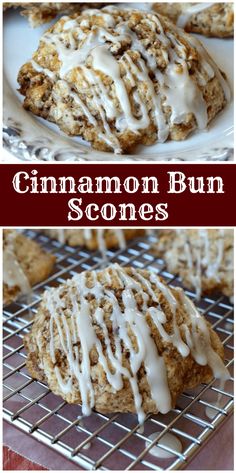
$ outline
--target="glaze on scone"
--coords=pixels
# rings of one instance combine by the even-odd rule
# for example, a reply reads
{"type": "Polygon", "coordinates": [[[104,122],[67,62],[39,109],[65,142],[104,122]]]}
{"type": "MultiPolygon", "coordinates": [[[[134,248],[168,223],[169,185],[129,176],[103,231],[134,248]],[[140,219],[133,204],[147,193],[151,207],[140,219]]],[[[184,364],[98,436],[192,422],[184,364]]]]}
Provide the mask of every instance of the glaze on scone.
{"type": "Polygon", "coordinates": [[[175,27],[167,18],[154,13],[132,10],[120,10],[115,7],[108,7],[101,10],[85,10],[81,15],[75,14],[61,19],[42,36],[39,47],[32,59],[21,68],[18,77],[21,94],[25,96],[24,107],[35,114],[55,123],[68,135],[82,137],[96,149],[121,153],[132,151],[134,145],[141,144],[147,145],[168,140],[184,140],[193,131],[197,129],[204,130],[230,98],[230,92],[226,80],[198,40],[175,27]]]}
{"type": "Polygon", "coordinates": [[[141,236],[145,234],[145,230],[141,229],[91,229],[49,229],[45,230],[45,233],[52,238],[56,238],[63,244],[67,243],[71,246],[83,246],[91,250],[95,250],[99,249],[103,253],[108,249],[113,248],[117,248],[124,249],[126,246],[126,242],[136,237],[141,236]]]}
{"type": "MultiPolygon", "coordinates": [[[[15,3],[3,3],[3,9],[4,11],[10,8],[14,8],[21,7],[21,15],[28,17],[29,22],[32,27],[37,27],[52,20],[59,14],[68,14],[76,12],[80,12],[85,9],[87,5],[83,3],[69,3],[64,2],[60,3],[55,2],[33,3],[15,3]]],[[[97,4],[90,4],[90,6],[95,5],[98,9],[99,5],[97,4]]]]}
{"type": "Polygon", "coordinates": [[[194,387],[202,382],[209,382],[214,376],[223,380],[228,379],[228,372],[223,363],[224,352],[223,347],[217,335],[180,288],[171,289],[156,275],[145,270],[136,270],[132,268],[123,268],[116,264],[100,271],[88,271],[78,274],[60,286],[46,291],[30,332],[23,340],[27,351],[27,368],[34,378],[46,382],[51,390],[69,403],[81,403],[83,415],[90,415],[92,407],[101,413],[118,412],[137,412],[139,422],[143,423],[146,413],[166,413],[175,405],[177,397],[185,389],[194,387]]]}
{"type": "Polygon", "coordinates": [[[219,3],[212,2],[210,3],[205,2],[199,3],[194,2],[190,3],[165,3],[156,3],[153,5],[153,9],[160,14],[165,15],[179,27],[183,28],[188,32],[192,32],[202,34],[211,37],[218,37],[222,38],[227,37],[232,37],[234,34],[234,6],[233,2],[219,3]]]}
{"type": "Polygon", "coordinates": [[[25,295],[31,293],[31,287],[47,278],[52,271],[55,261],[55,257],[47,253],[40,247],[38,243],[28,238],[24,235],[13,230],[3,230],[3,299],[4,305],[8,304],[14,300],[20,295],[25,295]]]}
{"type": "Polygon", "coordinates": [[[179,274],[182,279],[185,286],[195,290],[198,298],[203,294],[208,294],[214,291],[219,291],[229,297],[233,296],[233,263],[234,259],[233,240],[233,231],[221,229],[201,229],[197,230],[185,229],[179,230],[162,230],[159,234],[159,238],[153,248],[156,255],[162,256],[167,265],[168,271],[175,274],[179,274]]]}

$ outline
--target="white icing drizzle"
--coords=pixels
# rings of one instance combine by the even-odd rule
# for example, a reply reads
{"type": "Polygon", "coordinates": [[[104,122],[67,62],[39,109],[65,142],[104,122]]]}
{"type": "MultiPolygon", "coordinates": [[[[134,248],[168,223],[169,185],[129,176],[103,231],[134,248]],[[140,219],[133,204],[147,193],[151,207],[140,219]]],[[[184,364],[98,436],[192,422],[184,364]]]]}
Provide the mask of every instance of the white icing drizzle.
{"type": "Polygon", "coordinates": [[[210,278],[216,281],[220,281],[220,274],[221,264],[223,263],[224,255],[224,238],[225,234],[223,229],[219,229],[217,238],[214,246],[212,246],[212,242],[209,238],[209,230],[205,229],[199,229],[197,241],[192,243],[187,231],[177,230],[180,236],[186,257],[188,266],[191,271],[190,279],[196,291],[196,295],[198,299],[201,297],[202,289],[202,279],[205,273],[207,278],[210,278]]]}
{"type": "Polygon", "coordinates": [[[90,240],[92,237],[92,229],[88,228],[87,228],[83,230],[83,232],[85,240],[90,240]]]}
{"type": "MultiPolygon", "coordinates": [[[[78,416],[78,425],[84,428],[84,420],[83,416],[78,416]]],[[[91,442],[87,442],[82,448],[85,450],[87,450],[91,448],[91,442]]],[[[80,430],[78,426],[77,425],[76,428],[79,432],[80,430]]]]}
{"type": "Polygon", "coordinates": [[[194,112],[198,127],[201,130],[205,129],[207,124],[208,119],[207,110],[203,96],[199,92],[199,88],[189,75],[187,65],[186,63],[181,64],[182,71],[180,74],[178,66],[168,65],[167,70],[168,76],[166,82],[165,94],[166,96],[165,104],[172,108],[172,114],[171,116],[172,122],[177,124],[183,122],[185,118],[190,111],[194,112]]]}
{"type": "Polygon", "coordinates": [[[91,448],[91,442],[87,442],[83,447],[84,450],[87,450],[91,448]]]}
{"type": "MultiPolygon", "coordinates": [[[[175,455],[175,451],[177,453],[181,453],[182,451],[182,445],[180,441],[175,435],[168,432],[168,433],[164,434],[158,442],[150,449],[148,453],[154,456],[159,458],[166,459],[170,458],[175,455]],[[161,448],[161,446],[169,448],[174,451],[172,452],[161,448]]],[[[151,441],[155,440],[156,437],[162,432],[154,432],[148,437],[151,441]]],[[[150,442],[146,441],[146,447],[150,446],[150,442]]]]}
{"type": "MultiPolygon", "coordinates": [[[[223,406],[223,396],[220,392],[217,394],[217,398],[215,402],[213,403],[212,403],[216,408],[215,410],[214,407],[208,406],[205,407],[205,412],[206,416],[210,419],[212,419],[218,414],[218,410],[216,409],[221,409],[223,406]]],[[[226,381],[225,380],[221,380],[223,381],[220,381],[220,385],[219,388],[224,391],[226,381]]]]}
{"type": "Polygon", "coordinates": [[[9,288],[16,286],[20,289],[21,294],[24,295],[31,293],[31,287],[27,277],[17,259],[14,246],[15,244],[15,240],[17,236],[17,232],[12,231],[5,235],[6,246],[4,246],[3,253],[3,282],[9,286],[9,288]]]}
{"type": "Polygon", "coordinates": [[[197,14],[211,7],[213,5],[212,1],[211,3],[207,3],[201,2],[203,3],[197,3],[187,7],[188,8],[184,8],[184,10],[179,16],[177,22],[177,26],[181,28],[185,28],[185,27],[193,15],[197,14]]]}
{"type": "Polygon", "coordinates": [[[188,40],[191,45],[198,51],[202,58],[202,65],[205,70],[207,74],[209,74],[210,78],[216,77],[221,85],[223,91],[225,96],[226,101],[229,102],[231,97],[231,93],[230,88],[228,84],[217,65],[208,53],[206,49],[202,46],[201,42],[196,39],[193,35],[188,35],[188,40]]]}
{"type": "Polygon", "coordinates": [[[104,237],[104,230],[102,229],[97,229],[97,239],[99,251],[101,252],[103,259],[107,258],[106,257],[106,241],[104,237]]]}
{"type": "Polygon", "coordinates": [[[62,229],[57,229],[56,231],[58,235],[58,239],[61,244],[65,244],[66,242],[65,230],[61,228],[62,229]]]}
{"type": "Polygon", "coordinates": [[[31,62],[31,66],[32,64],[33,69],[40,73],[43,73],[49,77],[50,79],[55,80],[56,76],[56,74],[48,69],[41,66],[36,62],[32,59],[31,62]]]}
{"type": "Polygon", "coordinates": [[[144,433],[144,424],[143,424],[137,429],[137,433],[142,434],[144,433]]]}
{"type": "MultiPolygon", "coordinates": [[[[123,378],[128,379],[133,393],[134,402],[140,425],[145,421],[145,414],[142,406],[143,400],[139,389],[138,374],[142,365],[145,369],[148,383],[150,387],[151,396],[159,412],[166,413],[171,409],[171,397],[167,379],[167,374],[164,358],[159,355],[146,318],[146,313],[150,315],[162,337],[174,345],[183,357],[189,356],[190,352],[196,362],[204,366],[208,364],[216,378],[228,379],[228,372],[219,356],[212,348],[207,324],[192,303],[180,289],[179,296],[190,319],[190,325],[177,326],[176,315],[179,303],[174,294],[156,275],[151,275],[150,280],[134,271],[129,274],[116,263],[104,271],[107,284],[101,284],[95,271],[91,272],[91,287],[87,286],[86,272],[77,275],[67,282],[67,288],[66,303],[63,295],[65,290],[63,286],[45,292],[44,302],[50,315],[50,354],[58,384],[63,393],[67,394],[72,390],[72,379],[77,381],[81,394],[83,415],[89,415],[95,404],[90,362],[90,351],[95,348],[98,355],[98,360],[114,393],[122,389],[123,385],[123,378]],[[161,307],[154,289],[161,293],[169,304],[173,319],[173,334],[168,334],[165,329],[166,316],[161,307]],[[55,353],[57,349],[64,353],[69,367],[70,377],[63,379],[60,369],[57,365],[55,353]],[[103,307],[107,302],[111,307],[110,317],[114,347],[112,350],[110,337],[105,319],[105,313],[103,307]],[[122,308],[120,305],[114,291],[108,287],[114,277],[122,291],[122,308]],[[91,303],[87,299],[88,294],[97,300],[97,307],[92,316],[91,303]],[[93,319],[103,334],[105,349],[97,335],[93,319]],[[123,352],[129,352],[129,368],[124,363],[123,352]],[[135,293],[141,297],[141,307],[137,304],[135,293]],[[153,306],[148,306],[150,297],[153,301],[153,306]],[[183,341],[183,333],[185,333],[186,342],[183,341]],[[77,345],[80,341],[80,351],[77,345]],[[136,342],[134,347],[134,338],[136,342]]],[[[48,367],[45,363],[44,369],[46,374],[48,367]]]]}
{"type": "Polygon", "coordinates": [[[226,322],[224,325],[224,329],[227,331],[232,333],[233,331],[233,323],[231,322],[226,322]]]}
{"type": "Polygon", "coordinates": [[[121,229],[115,229],[115,234],[119,244],[119,248],[121,249],[125,249],[126,247],[126,241],[124,233],[125,232],[121,229]]]}
{"type": "Polygon", "coordinates": [[[188,326],[183,324],[183,327],[185,330],[186,341],[191,351],[191,354],[196,362],[200,365],[204,366],[206,365],[210,366],[214,376],[216,379],[225,380],[229,379],[229,373],[227,369],[218,354],[214,350],[211,345],[210,335],[206,320],[199,313],[191,300],[184,294],[183,290],[179,289],[179,294],[181,298],[185,308],[190,318],[192,326],[192,336],[188,326]]]}
{"type": "MultiPolygon", "coordinates": [[[[105,234],[106,230],[107,229],[97,229],[95,230],[97,237],[98,247],[104,258],[105,259],[107,247],[105,234]]],[[[112,231],[117,241],[118,245],[120,249],[125,249],[126,245],[126,241],[124,231],[123,229],[112,229],[112,231]]],[[[65,244],[66,242],[66,230],[64,229],[55,229],[54,231],[56,232],[58,239],[61,244],[65,244]]],[[[88,228],[84,229],[81,229],[77,231],[83,232],[83,238],[88,241],[89,239],[93,238],[93,230],[88,228]]]]}
{"type": "MultiPolygon", "coordinates": [[[[111,147],[117,153],[121,152],[117,133],[111,130],[109,120],[115,121],[116,131],[121,132],[128,129],[136,133],[147,128],[152,120],[156,124],[158,139],[161,143],[166,141],[169,135],[171,125],[183,123],[189,114],[194,114],[199,130],[206,128],[208,121],[207,109],[200,86],[194,81],[189,73],[185,47],[169,32],[165,32],[157,14],[147,12],[145,21],[156,34],[157,39],[168,49],[161,52],[168,65],[163,72],[157,66],[156,59],[144,46],[135,32],[129,28],[128,21],[122,21],[119,17],[119,24],[117,24],[111,12],[117,13],[116,9],[108,7],[101,10],[86,10],[76,21],[64,16],[65,21],[62,32],[45,33],[41,41],[53,46],[57,52],[60,63],[60,69],[56,74],[38,65],[35,61],[31,61],[34,68],[39,72],[43,72],[53,80],[57,77],[64,85],[67,94],[84,114],[91,125],[96,127],[99,138],[111,147]],[[76,85],[70,80],[71,72],[77,70],[83,79],[85,87],[89,87],[89,106],[86,99],[82,99],[76,90],[76,85]],[[115,105],[105,84],[101,78],[100,73],[113,80],[117,105],[115,105]],[[88,28],[89,20],[82,16],[89,16],[95,15],[103,20],[103,26],[98,25],[91,27],[89,32],[85,32],[82,28],[88,28]],[[129,50],[118,60],[115,54],[117,47],[123,43],[129,45],[129,50]],[[147,97],[149,105],[145,103],[138,93],[141,82],[145,84],[147,97]],[[171,107],[170,124],[167,123],[163,107],[171,107]],[[131,58],[130,50],[139,53],[136,64],[131,58]],[[131,85],[131,89],[128,93],[127,82],[131,85]],[[132,101],[136,106],[136,112],[133,111],[132,101]],[[150,74],[155,77],[155,82],[150,78],[150,74]],[[94,117],[94,109],[98,117],[94,117]],[[114,27],[115,33],[111,32],[114,27]]],[[[228,87],[216,65],[210,58],[197,40],[188,38],[189,42],[198,50],[204,61],[204,70],[211,78],[217,76],[221,84],[227,99],[229,99],[228,87]]],[[[198,75],[198,84],[205,84],[206,80],[199,70],[198,75]]],[[[177,34],[183,35],[180,29],[177,34]]]]}

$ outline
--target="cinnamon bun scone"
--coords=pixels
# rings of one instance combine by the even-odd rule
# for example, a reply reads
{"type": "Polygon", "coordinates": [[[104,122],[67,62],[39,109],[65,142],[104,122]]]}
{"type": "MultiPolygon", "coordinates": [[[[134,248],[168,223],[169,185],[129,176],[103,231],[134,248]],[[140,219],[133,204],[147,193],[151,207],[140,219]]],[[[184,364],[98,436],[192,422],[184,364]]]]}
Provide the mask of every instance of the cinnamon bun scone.
{"type": "Polygon", "coordinates": [[[50,237],[59,240],[63,244],[67,244],[71,246],[82,246],[88,249],[93,251],[98,249],[103,253],[106,249],[117,248],[124,249],[126,246],[126,242],[132,239],[145,234],[145,229],[114,229],[89,229],[91,228],[83,229],[52,229],[48,229],[43,231],[50,237]]]}
{"type": "Polygon", "coordinates": [[[225,106],[230,99],[230,91],[225,77],[199,41],[174,25],[165,17],[155,13],[129,9],[122,9],[110,6],[99,10],[91,9],[62,18],[41,37],[38,49],[33,55],[31,60],[22,66],[18,75],[19,91],[24,97],[24,107],[36,115],[57,124],[66,135],[81,137],[98,150],[109,151],[119,154],[132,151],[137,144],[149,145],[170,140],[184,140],[195,130],[205,130],[211,121],[225,106]]]}
{"type": "Polygon", "coordinates": [[[32,286],[42,281],[48,277],[52,271],[55,261],[55,257],[42,249],[38,243],[15,230],[3,230],[3,301],[4,305],[8,304],[14,300],[19,296],[29,294],[31,291],[32,286]]]}
{"type": "Polygon", "coordinates": [[[177,3],[164,2],[162,3],[154,3],[153,6],[154,11],[166,16],[179,27],[185,29],[186,32],[197,33],[210,37],[226,38],[234,36],[234,2],[228,2],[221,3],[213,2],[210,3],[204,2],[199,3],[195,2],[177,3]]]}
{"type": "Polygon", "coordinates": [[[202,295],[218,291],[229,297],[233,296],[234,251],[233,230],[225,229],[181,229],[177,230],[160,230],[159,237],[153,247],[154,254],[162,257],[166,263],[169,271],[180,276],[185,286],[195,290],[198,298],[202,295]]]}
{"type": "Polygon", "coordinates": [[[92,408],[102,413],[123,412],[137,413],[139,422],[143,423],[146,413],[167,413],[176,403],[178,397],[185,389],[192,388],[203,382],[207,383],[214,377],[226,380],[229,376],[224,364],[224,351],[221,341],[208,323],[199,313],[194,305],[180,288],[171,289],[157,274],[148,271],[121,267],[116,264],[99,271],[88,271],[78,274],[56,288],[52,288],[45,292],[31,329],[24,339],[27,355],[27,367],[32,377],[45,382],[54,393],[60,396],[69,403],[82,404],[82,415],[90,415],[92,408]]]}

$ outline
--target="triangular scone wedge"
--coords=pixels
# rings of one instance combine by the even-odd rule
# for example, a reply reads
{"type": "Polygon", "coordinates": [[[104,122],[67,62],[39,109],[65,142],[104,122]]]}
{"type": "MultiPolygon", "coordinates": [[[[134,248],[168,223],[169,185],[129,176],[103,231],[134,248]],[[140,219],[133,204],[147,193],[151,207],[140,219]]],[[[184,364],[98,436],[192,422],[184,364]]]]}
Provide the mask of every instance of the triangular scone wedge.
{"type": "Polygon", "coordinates": [[[3,299],[4,305],[8,304],[21,295],[30,293],[32,286],[42,281],[48,277],[52,271],[56,258],[42,249],[38,243],[28,238],[24,235],[14,230],[3,230],[3,299]]]}
{"type": "Polygon", "coordinates": [[[147,413],[168,412],[176,403],[177,398],[184,390],[212,380],[213,376],[223,379],[228,379],[228,372],[223,363],[224,353],[223,347],[217,335],[180,288],[171,289],[156,275],[148,271],[121,267],[116,264],[100,271],[87,271],[77,275],[57,288],[53,288],[45,292],[30,333],[25,336],[24,341],[27,352],[27,368],[33,377],[46,383],[52,391],[70,403],[81,403],[83,415],[89,415],[92,408],[102,413],[121,412],[137,413],[139,422],[143,422],[147,413]]]}

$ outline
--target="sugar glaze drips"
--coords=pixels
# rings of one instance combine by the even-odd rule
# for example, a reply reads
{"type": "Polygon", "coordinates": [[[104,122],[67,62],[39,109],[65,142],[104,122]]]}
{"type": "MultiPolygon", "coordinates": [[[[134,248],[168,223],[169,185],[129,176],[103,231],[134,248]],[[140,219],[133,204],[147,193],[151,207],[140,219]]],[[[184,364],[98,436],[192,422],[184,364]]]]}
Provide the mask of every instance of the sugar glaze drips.
{"type": "MultiPolygon", "coordinates": [[[[98,248],[102,255],[104,259],[105,259],[107,247],[105,235],[106,229],[99,229],[99,228],[95,230],[96,232],[97,241],[98,245],[98,248]]],[[[120,249],[125,249],[126,247],[126,243],[124,231],[123,229],[112,229],[112,231],[116,238],[118,245],[120,249]]],[[[55,229],[54,231],[57,233],[58,239],[61,244],[65,244],[66,242],[66,230],[64,229],[55,229]]],[[[89,228],[85,228],[87,229],[79,229],[78,231],[82,232],[85,241],[88,241],[93,238],[93,230],[89,228]]]]}
{"type": "MultiPolygon", "coordinates": [[[[159,458],[166,459],[170,458],[176,454],[173,452],[181,453],[182,451],[182,445],[180,441],[174,434],[167,432],[167,433],[163,435],[157,443],[150,449],[148,453],[154,456],[159,458]],[[172,452],[164,449],[159,446],[160,444],[161,446],[169,448],[174,451],[172,452]]],[[[160,432],[154,432],[148,437],[151,441],[155,440],[160,432]]],[[[146,441],[146,447],[150,446],[150,442],[146,441]]]]}
{"type": "Polygon", "coordinates": [[[3,282],[10,288],[17,286],[20,290],[21,295],[27,295],[31,293],[31,287],[29,281],[20,264],[17,259],[15,251],[15,241],[17,237],[17,231],[8,231],[4,236],[5,243],[3,251],[3,282]]]}
{"type": "MultiPolygon", "coordinates": [[[[120,22],[117,26],[112,13],[120,12],[114,7],[107,7],[100,10],[86,10],[78,17],[78,21],[69,17],[63,17],[64,23],[62,32],[46,32],[42,37],[41,41],[54,47],[61,65],[57,72],[53,72],[37,64],[34,58],[32,64],[33,68],[49,77],[51,81],[57,80],[57,85],[73,102],[76,112],[75,117],[72,112],[70,118],[73,122],[81,112],[85,115],[89,123],[97,129],[99,139],[113,149],[116,154],[121,152],[120,144],[116,132],[112,131],[109,122],[115,120],[115,127],[118,133],[128,129],[135,133],[147,128],[152,121],[156,126],[158,139],[161,143],[167,140],[172,125],[182,123],[190,113],[195,117],[198,128],[202,130],[207,127],[208,119],[207,108],[200,85],[204,87],[207,81],[206,72],[210,81],[215,76],[219,78],[227,101],[230,95],[229,88],[215,63],[211,61],[204,49],[196,39],[192,45],[200,54],[206,67],[198,71],[198,82],[193,80],[189,71],[185,46],[171,32],[165,31],[157,14],[147,12],[145,20],[151,29],[156,32],[157,39],[168,49],[163,54],[168,66],[162,71],[158,66],[154,57],[141,42],[136,32],[128,26],[128,21],[120,22]],[[89,88],[90,103],[80,97],[77,91],[72,75],[75,71],[81,76],[84,86],[89,88]],[[118,105],[114,104],[109,90],[101,79],[101,73],[113,81],[118,105]],[[84,29],[89,27],[89,22],[86,17],[95,15],[102,18],[104,25],[92,26],[88,34],[84,29]],[[147,89],[146,94],[150,105],[145,104],[139,92],[140,83],[144,83],[147,89]],[[116,50],[123,44],[128,45],[127,51],[117,60],[116,50]],[[163,107],[171,107],[171,116],[168,125],[163,107]],[[139,55],[136,61],[132,60],[131,50],[139,55]],[[132,101],[139,112],[134,115],[132,101]],[[127,83],[132,87],[129,94],[127,83]],[[96,110],[98,118],[92,113],[96,110]],[[155,77],[155,83],[149,77],[155,77]],[[111,31],[115,28],[115,34],[111,31]]],[[[177,35],[183,35],[182,31],[177,29],[177,35]]]]}
{"type": "MultiPolygon", "coordinates": [[[[212,404],[212,408],[211,406],[206,406],[205,408],[205,412],[206,416],[210,419],[213,419],[218,413],[218,409],[224,408],[223,407],[224,403],[223,399],[223,395],[221,392],[217,392],[217,397],[215,401],[210,404],[212,404]],[[213,406],[215,406],[215,410],[214,408],[213,406]]],[[[220,391],[224,391],[226,382],[226,380],[220,380],[219,387],[220,391]]]]}
{"type": "Polygon", "coordinates": [[[181,28],[185,28],[185,27],[193,15],[195,15],[202,12],[203,11],[210,8],[215,3],[207,3],[203,2],[201,3],[197,3],[187,7],[184,10],[179,16],[176,25],[181,28]]]}
{"type": "Polygon", "coordinates": [[[204,273],[207,278],[211,278],[219,282],[220,275],[219,273],[224,256],[224,241],[225,233],[223,229],[218,230],[219,233],[216,242],[216,252],[214,256],[212,251],[211,242],[209,238],[209,231],[206,229],[198,229],[198,241],[196,244],[191,242],[187,231],[179,230],[175,231],[180,234],[181,241],[181,247],[182,245],[186,256],[186,261],[191,272],[190,277],[192,283],[196,291],[196,295],[198,299],[201,297],[202,289],[202,279],[204,273]]]}
{"type": "MultiPolygon", "coordinates": [[[[159,355],[148,325],[145,314],[149,314],[163,338],[173,344],[178,350],[182,357],[186,357],[190,354],[198,364],[203,366],[208,365],[212,370],[214,377],[221,379],[228,379],[229,374],[218,354],[212,349],[209,331],[207,323],[181,289],[177,291],[190,321],[189,325],[184,323],[178,327],[176,316],[179,303],[171,289],[163,283],[157,275],[152,274],[149,279],[134,270],[129,274],[119,265],[115,264],[104,270],[107,283],[103,284],[99,281],[97,272],[92,271],[92,287],[87,287],[86,272],[80,273],[67,282],[66,288],[67,294],[67,304],[62,296],[65,290],[63,286],[45,292],[44,303],[50,315],[50,356],[53,364],[57,382],[62,392],[67,395],[72,390],[72,378],[76,379],[81,394],[83,415],[90,415],[91,411],[95,404],[94,392],[91,375],[90,354],[91,348],[96,348],[99,363],[105,372],[107,380],[115,393],[123,388],[123,378],[128,379],[131,387],[139,423],[143,423],[145,419],[145,413],[142,406],[143,400],[139,390],[138,375],[140,367],[144,366],[152,398],[159,412],[166,413],[171,409],[171,396],[167,379],[167,373],[164,358],[159,355]],[[158,302],[157,289],[162,294],[168,302],[173,318],[173,334],[168,334],[165,330],[166,317],[158,302]],[[71,375],[68,379],[64,379],[61,370],[56,361],[56,351],[59,343],[59,350],[65,354],[71,375]],[[106,303],[111,304],[110,320],[112,324],[112,334],[115,348],[113,352],[105,318],[105,312],[103,308],[106,303]],[[115,278],[122,289],[122,300],[123,308],[121,308],[114,291],[109,288],[111,278],[115,278]],[[105,352],[95,331],[94,320],[102,331],[105,345],[105,352]],[[124,366],[122,356],[122,345],[129,353],[129,368],[124,366]],[[86,296],[94,296],[97,302],[97,307],[92,317],[91,306],[86,296]],[[136,292],[142,298],[142,310],[138,308],[135,296],[136,292]],[[131,333],[135,337],[137,344],[136,350],[132,342],[131,333]],[[153,301],[153,306],[148,308],[148,301],[151,297],[153,301]],[[185,335],[184,340],[182,335],[183,331],[185,335]],[[80,340],[80,349],[77,347],[80,340]],[[79,360],[82,352],[82,361],[79,360]]],[[[46,362],[43,368],[47,376],[48,367],[46,362]]]]}

